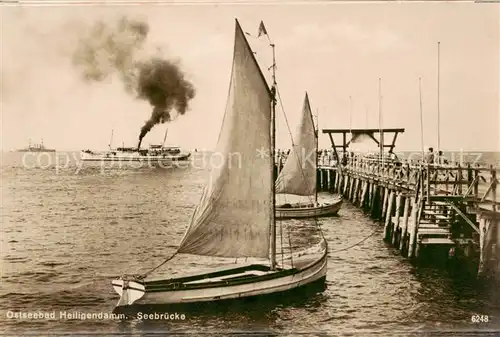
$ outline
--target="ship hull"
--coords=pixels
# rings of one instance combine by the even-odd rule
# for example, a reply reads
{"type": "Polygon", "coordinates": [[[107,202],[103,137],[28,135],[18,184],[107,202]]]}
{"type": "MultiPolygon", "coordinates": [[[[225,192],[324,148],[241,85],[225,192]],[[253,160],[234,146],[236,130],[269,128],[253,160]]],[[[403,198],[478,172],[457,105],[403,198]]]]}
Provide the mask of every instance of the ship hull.
{"type": "Polygon", "coordinates": [[[21,150],[17,150],[17,152],[22,152],[39,153],[54,153],[57,151],[54,149],[43,149],[39,150],[35,149],[19,149],[21,150]]]}
{"type": "Polygon", "coordinates": [[[318,217],[327,216],[332,216],[337,214],[341,208],[343,201],[342,197],[339,199],[332,203],[328,203],[317,206],[312,206],[300,204],[293,204],[288,207],[284,207],[284,205],[278,206],[276,208],[276,218],[279,219],[304,218],[318,217]]]}
{"type": "Polygon", "coordinates": [[[325,281],[327,270],[327,248],[321,255],[311,259],[302,258],[302,265],[300,259],[294,260],[294,268],[270,271],[269,266],[257,264],[183,278],[170,279],[145,282],[131,280],[127,281],[121,279],[112,281],[113,289],[121,296],[114,312],[128,311],[134,307],[138,309],[144,306],[158,305],[177,306],[187,306],[220,303],[225,301],[250,299],[265,296],[277,295],[310,285],[325,281]]]}
{"type": "Polygon", "coordinates": [[[191,154],[189,153],[182,153],[178,155],[143,155],[135,154],[127,155],[115,154],[117,155],[107,154],[93,153],[81,152],[81,160],[88,162],[122,162],[127,163],[125,162],[163,163],[182,162],[190,160],[191,154]]]}

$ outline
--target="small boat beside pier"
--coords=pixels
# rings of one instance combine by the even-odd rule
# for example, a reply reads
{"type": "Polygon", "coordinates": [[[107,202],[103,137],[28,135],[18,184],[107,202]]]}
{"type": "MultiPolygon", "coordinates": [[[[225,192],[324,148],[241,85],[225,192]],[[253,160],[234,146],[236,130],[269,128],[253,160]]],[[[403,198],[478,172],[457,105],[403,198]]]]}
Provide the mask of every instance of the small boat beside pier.
{"type": "Polygon", "coordinates": [[[308,198],[305,202],[291,203],[283,203],[276,206],[276,216],[278,219],[299,218],[306,218],[336,215],[341,208],[343,202],[342,197],[338,197],[332,202],[318,202],[317,185],[318,147],[318,133],[315,128],[308,95],[306,93],[303,106],[301,121],[295,139],[295,143],[287,157],[283,167],[279,169],[279,173],[276,180],[276,193],[282,195],[285,199],[287,194],[291,195],[300,196],[308,198]]]}

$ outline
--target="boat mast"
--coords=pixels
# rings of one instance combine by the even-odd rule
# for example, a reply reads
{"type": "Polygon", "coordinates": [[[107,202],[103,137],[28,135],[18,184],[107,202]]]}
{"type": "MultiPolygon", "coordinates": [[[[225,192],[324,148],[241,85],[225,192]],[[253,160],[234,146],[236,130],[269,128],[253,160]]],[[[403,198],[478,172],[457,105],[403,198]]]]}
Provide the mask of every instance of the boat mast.
{"type": "Polygon", "coordinates": [[[112,149],[112,145],[113,139],[114,130],[112,129],[111,135],[110,142],[108,146],[110,150],[112,149]]]}
{"type": "Polygon", "coordinates": [[[272,48],[273,59],[272,70],[272,82],[271,95],[272,93],[271,116],[272,129],[271,146],[272,170],[272,212],[271,235],[271,258],[270,256],[271,264],[271,270],[276,270],[276,193],[274,172],[276,163],[275,157],[276,129],[275,117],[276,115],[275,111],[276,109],[276,86],[277,88],[275,69],[276,71],[275,52],[275,43],[269,43],[272,48]]]}
{"type": "Polygon", "coordinates": [[[168,131],[168,127],[165,132],[164,139],[162,145],[162,149],[164,147],[166,140],[168,131]]]}

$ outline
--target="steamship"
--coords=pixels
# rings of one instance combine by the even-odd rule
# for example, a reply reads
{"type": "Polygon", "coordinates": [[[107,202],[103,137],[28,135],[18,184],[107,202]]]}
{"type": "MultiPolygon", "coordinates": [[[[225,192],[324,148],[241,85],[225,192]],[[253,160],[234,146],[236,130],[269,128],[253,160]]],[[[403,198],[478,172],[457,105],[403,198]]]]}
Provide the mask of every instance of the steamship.
{"type": "MultiPolygon", "coordinates": [[[[151,145],[146,149],[141,149],[140,144],[136,147],[119,147],[112,149],[110,141],[109,150],[107,151],[101,151],[81,150],[81,160],[84,161],[119,162],[146,162],[164,164],[179,162],[184,162],[189,160],[191,156],[190,152],[183,150],[177,146],[164,146],[167,133],[165,133],[165,138],[163,144],[155,144],[151,145]]],[[[112,140],[113,132],[111,138],[112,140]]]]}
{"type": "Polygon", "coordinates": [[[17,152],[56,152],[56,150],[54,149],[49,149],[45,147],[43,143],[43,138],[40,144],[32,144],[30,139],[28,148],[25,148],[17,150],[17,152]]]}

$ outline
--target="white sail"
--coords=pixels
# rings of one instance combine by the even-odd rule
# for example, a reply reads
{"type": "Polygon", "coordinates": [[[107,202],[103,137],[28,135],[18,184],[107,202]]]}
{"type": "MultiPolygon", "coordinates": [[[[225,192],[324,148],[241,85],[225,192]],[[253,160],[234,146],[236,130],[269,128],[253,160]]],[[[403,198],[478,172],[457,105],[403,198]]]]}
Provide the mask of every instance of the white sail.
{"type": "Polygon", "coordinates": [[[203,193],[200,203],[194,213],[190,226],[185,235],[178,252],[200,255],[228,257],[269,257],[270,235],[270,224],[274,221],[273,216],[272,173],[273,161],[269,154],[271,147],[271,94],[251,49],[237,20],[236,27],[233,63],[229,93],[225,114],[215,154],[224,158],[223,163],[212,168],[210,179],[203,193]]]}
{"type": "Polygon", "coordinates": [[[283,168],[276,181],[276,194],[291,194],[303,196],[310,196],[316,194],[316,158],[317,154],[316,141],[316,133],[313,122],[311,110],[307,93],[306,94],[303,107],[302,116],[297,133],[294,146],[292,148],[283,168]]]}

